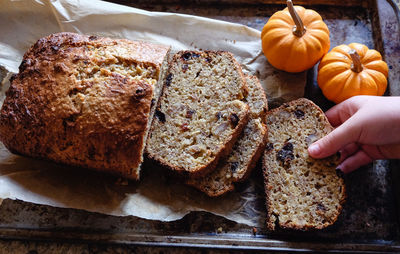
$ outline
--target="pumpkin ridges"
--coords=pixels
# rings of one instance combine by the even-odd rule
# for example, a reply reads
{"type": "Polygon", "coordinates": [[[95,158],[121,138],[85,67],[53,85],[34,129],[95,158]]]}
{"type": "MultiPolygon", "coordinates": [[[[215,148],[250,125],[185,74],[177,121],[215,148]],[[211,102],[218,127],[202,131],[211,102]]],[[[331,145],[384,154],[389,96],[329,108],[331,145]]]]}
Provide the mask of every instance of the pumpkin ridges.
{"type": "MultiPolygon", "coordinates": [[[[333,51],[329,52],[329,55],[325,55],[319,64],[319,68],[320,70],[321,66],[324,66],[339,62],[344,64],[349,65],[351,64],[351,59],[349,58],[345,58],[337,52],[333,51]]],[[[350,69],[350,66],[347,67],[350,69]]]]}
{"type": "MultiPolygon", "coordinates": [[[[329,30],[324,30],[326,29],[322,26],[317,25],[315,26],[309,27],[307,31],[310,33],[306,34],[308,36],[312,35],[312,36],[320,38],[325,40],[329,40],[329,30]]],[[[330,40],[329,42],[326,44],[330,44],[330,40]]]]}
{"type": "MultiPolygon", "coordinates": [[[[339,96],[342,91],[342,89],[338,84],[342,83],[343,78],[344,79],[347,79],[352,74],[351,71],[348,70],[327,80],[323,87],[324,89],[321,88],[323,93],[325,97],[332,101],[335,101],[335,98],[339,96]],[[329,92],[330,93],[326,93],[327,89],[329,92]]],[[[320,83],[320,81],[318,78],[318,83],[320,83]]]]}
{"type": "Polygon", "coordinates": [[[323,30],[325,32],[329,33],[329,29],[325,23],[321,20],[315,20],[309,23],[307,23],[307,27],[308,29],[323,30]]]}
{"type": "Polygon", "coordinates": [[[324,80],[332,78],[332,77],[337,75],[342,72],[349,70],[349,68],[348,64],[344,63],[341,63],[339,64],[326,65],[321,69],[321,73],[320,78],[324,79],[324,80]]]}
{"type": "Polygon", "coordinates": [[[378,88],[375,81],[368,73],[369,72],[363,71],[365,72],[360,73],[359,77],[360,85],[360,93],[358,94],[365,95],[371,95],[375,94],[378,89],[378,88]]]}
{"type": "Polygon", "coordinates": [[[278,12],[272,15],[270,19],[275,20],[280,20],[291,25],[291,26],[294,25],[294,22],[291,17],[290,14],[285,12],[286,11],[278,11],[278,12]]]}
{"type": "Polygon", "coordinates": [[[282,40],[286,41],[287,40],[292,40],[291,37],[287,36],[286,33],[285,29],[274,29],[269,31],[264,35],[270,39],[266,41],[269,42],[269,40],[282,40]],[[282,35],[279,37],[275,35],[280,34],[282,35]]]}
{"type": "Polygon", "coordinates": [[[383,74],[381,72],[369,69],[370,70],[366,70],[366,72],[374,81],[376,85],[377,91],[378,89],[378,94],[384,94],[385,90],[386,92],[387,84],[387,77],[383,74]],[[376,84],[381,84],[380,86],[376,84]],[[384,84],[386,85],[381,85],[384,84]]]}
{"type": "MultiPolygon", "coordinates": [[[[286,23],[288,22],[281,21],[283,20],[279,18],[278,19],[279,15],[275,15],[279,13],[279,12],[278,12],[271,16],[266,24],[263,28],[261,33],[261,37],[262,39],[265,35],[265,33],[271,29],[275,29],[276,28],[271,25],[275,25],[278,21],[278,23],[284,25],[282,26],[287,26],[287,28],[290,28],[290,25],[286,23]]],[[[283,11],[279,11],[281,12],[283,11]]]]}
{"type": "Polygon", "coordinates": [[[324,47],[321,42],[321,40],[313,35],[309,34],[311,35],[309,35],[305,38],[303,39],[306,40],[308,44],[307,45],[312,42],[313,46],[313,48],[318,48],[318,50],[320,50],[324,52],[327,50],[325,49],[324,48],[324,47]]]}
{"type": "Polygon", "coordinates": [[[265,36],[265,34],[267,30],[278,29],[290,29],[292,26],[290,24],[286,23],[281,20],[277,19],[273,19],[275,20],[271,20],[271,22],[268,22],[268,26],[266,26],[263,28],[263,32],[265,30],[264,34],[261,36],[265,36]]]}
{"type": "Polygon", "coordinates": [[[376,61],[382,61],[382,57],[380,53],[378,51],[374,50],[371,50],[367,52],[364,56],[362,60],[363,64],[365,64],[369,62],[376,61]]]}
{"type": "MultiPolygon", "coordinates": [[[[306,10],[305,8],[301,6],[295,5],[294,8],[297,13],[302,20],[303,20],[304,14],[306,10]]],[[[289,13],[288,7],[287,7],[281,12],[284,12],[284,14],[289,16],[291,21],[294,25],[294,23],[289,13]]]]}
{"type": "Polygon", "coordinates": [[[348,52],[353,48],[348,47],[350,46],[344,45],[340,45],[336,47],[330,52],[336,52],[340,54],[345,55],[351,62],[351,58],[348,52]]]}
{"type": "Polygon", "coordinates": [[[363,64],[366,68],[374,70],[383,73],[387,78],[388,74],[388,68],[386,63],[380,60],[379,61],[375,61],[364,64],[363,64]]]}
{"type": "Polygon", "coordinates": [[[288,57],[291,58],[295,56],[302,60],[300,60],[296,62],[291,61],[287,61],[284,67],[285,69],[289,69],[298,70],[300,65],[304,65],[303,60],[304,59],[307,57],[307,46],[304,39],[303,38],[299,38],[299,40],[297,40],[296,47],[291,47],[289,48],[288,57]]]}
{"type": "Polygon", "coordinates": [[[282,40],[278,40],[278,41],[276,44],[269,46],[266,43],[266,48],[272,49],[267,52],[263,51],[271,65],[278,69],[283,69],[284,67],[280,61],[277,61],[281,58],[281,54],[280,51],[276,50],[273,50],[273,49],[282,47],[281,49],[286,51],[290,50],[290,45],[289,46],[281,41],[282,40]],[[286,49],[287,46],[289,49],[286,49]]]}
{"type": "MultiPolygon", "coordinates": [[[[300,62],[307,57],[302,54],[302,52],[301,52],[297,54],[300,54],[299,58],[302,59],[297,62],[293,62],[289,61],[281,63],[280,64],[275,66],[271,63],[275,68],[282,69],[292,68],[296,70],[299,68],[295,65],[300,65],[304,63],[300,62]]],[[[293,53],[293,48],[290,44],[281,42],[281,45],[277,44],[276,47],[277,48],[286,52],[289,58],[293,53]]],[[[274,58],[271,57],[271,59],[278,60],[282,58],[282,55],[279,50],[273,50],[274,58]]],[[[297,43],[297,47],[295,48],[299,47],[299,45],[303,44],[303,40],[298,40],[297,43]]],[[[270,61],[269,55],[268,54],[267,57],[270,61]]],[[[280,61],[273,61],[274,63],[280,61]]]]}
{"type": "Polygon", "coordinates": [[[305,25],[306,26],[312,24],[312,23],[322,21],[322,17],[315,11],[313,10],[307,9],[303,15],[302,14],[303,21],[305,25]]]}
{"type": "MultiPolygon", "coordinates": [[[[321,47],[320,49],[323,54],[322,54],[320,58],[321,58],[329,51],[330,45],[329,39],[329,35],[325,33],[315,32],[311,33],[304,39],[316,39],[321,47]],[[324,43],[324,42],[328,41],[328,43],[324,43]]],[[[319,58],[318,60],[320,60],[319,58]]]]}
{"type": "Polygon", "coordinates": [[[322,75],[319,75],[317,79],[317,81],[325,81],[321,87],[322,88],[329,88],[330,81],[334,81],[336,83],[341,83],[342,81],[337,79],[342,79],[347,78],[352,74],[351,70],[348,70],[348,69],[344,71],[343,72],[336,75],[328,75],[330,74],[334,74],[332,73],[333,72],[322,75]]]}
{"type": "Polygon", "coordinates": [[[357,43],[353,43],[349,44],[350,45],[348,46],[352,49],[356,50],[357,54],[359,55],[361,59],[365,56],[368,50],[368,49],[369,48],[364,45],[357,43]]]}
{"type": "Polygon", "coordinates": [[[360,83],[356,81],[359,81],[359,75],[356,73],[351,71],[351,72],[350,76],[346,79],[346,81],[343,85],[342,91],[346,91],[339,93],[339,95],[335,97],[337,98],[333,98],[334,103],[338,103],[358,94],[360,94],[360,83]]]}
{"type": "MultiPolygon", "coordinates": [[[[280,49],[278,48],[283,46],[281,45],[285,45],[287,40],[289,40],[289,38],[288,37],[284,37],[284,39],[276,37],[272,37],[272,39],[264,41],[263,42],[262,47],[263,51],[267,58],[267,59],[271,59],[273,57],[270,57],[276,54],[274,53],[278,53],[280,56],[280,52],[277,50],[270,50],[268,51],[264,49],[268,49],[276,49],[274,48],[280,49]]],[[[268,33],[265,35],[268,36],[268,33]]]]}

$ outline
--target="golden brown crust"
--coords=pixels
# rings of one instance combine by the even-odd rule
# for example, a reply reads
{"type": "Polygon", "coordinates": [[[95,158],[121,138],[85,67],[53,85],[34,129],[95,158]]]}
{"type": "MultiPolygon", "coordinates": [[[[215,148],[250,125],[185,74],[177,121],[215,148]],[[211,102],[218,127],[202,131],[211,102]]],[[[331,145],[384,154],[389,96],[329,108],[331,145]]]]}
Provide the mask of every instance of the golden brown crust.
{"type": "MultiPolygon", "coordinates": [[[[267,228],[272,231],[272,230],[276,230],[276,226],[277,227],[284,229],[309,230],[314,229],[322,229],[328,226],[333,224],[338,218],[341,212],[346,199],[345,186],[343,178],[339,176],[338,182],[337,183],[340,187],[341,192],[337,195],[340,197],[336,211],[334,211],[334,215],[329,218],[324,218],[327,220],[323,223],[319,224],[310,224],[300,225],[295,222],[291,221],[287,223],[285,222],[279,221],[279,215],[275,215],[273,212],[273,201],[270,197],[273,187],[275,183],[269,181],[272,176],[268,169],[270,165],[267,164],[267,158],[271,152],[272,153],[273,149],[267,145],[262,161],[263,165],[264,177],[264,182],[266,199],[267,215],[267,228]]],[[[313,110],[319,111],[319,114],[322,119],[321,120],[324,124],[324,128],[328,133],[334,129],[330,124],[326,116],[322,110],[310,100],[303,98],[297,100],[286,103],[279,107],[272,110],[267,113],[267,117],[275,114],[285,108],[298,105],[302,105],[306,108],[313,108],[313,110]]],[[[336,161],[336,158],[330,158],[326,160],[331,160],[336,161]]]]}
{"type": "Polygon", "coordinates": [[[139,179],[139,166],[142,161],[143,140],[147,131],[146,125],[148,121],[151,103],[154,91],[154,82],[157,78],[161,64],[170,47],[126,40],[117,40],[67,33],[58,33],[38,40],[25,54],[17,75],[12,78],[11,85],[1,111],[0,120],[0,137],[7,148],[13,152],[39,158],[48,159],[56,162],[112,172],[134,179],[139,179]],[[138,68],[145,68],[151,71],[142,78],[135,79],[128,73],[138,68]]]}

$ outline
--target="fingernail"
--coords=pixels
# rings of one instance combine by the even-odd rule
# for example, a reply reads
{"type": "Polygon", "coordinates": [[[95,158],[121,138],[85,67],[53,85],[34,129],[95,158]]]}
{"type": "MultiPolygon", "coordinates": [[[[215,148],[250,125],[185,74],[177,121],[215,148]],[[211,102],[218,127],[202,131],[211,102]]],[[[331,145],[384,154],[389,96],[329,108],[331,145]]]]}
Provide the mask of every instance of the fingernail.
{"type": "Polygon", "coordinates": [[[337,167],[339,168],[336,168],[336,173],[338,177],[343,178],[344,178],[344,172],[340,169],[342,168],[337,167]]]}
{"type": "Polygon", "coordinates": [[[313,144],[312,143],[308,149],[308,150],[311,155],[315,155],[314,156],[319,154],[320,152],[320,146],[318,144],[314,143],[313,144]]]}

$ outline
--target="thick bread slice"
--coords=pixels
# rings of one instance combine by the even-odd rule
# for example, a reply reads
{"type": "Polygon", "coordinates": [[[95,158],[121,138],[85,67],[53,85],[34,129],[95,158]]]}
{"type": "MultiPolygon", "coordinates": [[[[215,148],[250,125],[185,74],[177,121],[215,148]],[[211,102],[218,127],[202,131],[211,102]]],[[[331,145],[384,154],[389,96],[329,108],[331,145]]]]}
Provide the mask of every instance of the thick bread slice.
{"type": "Polygon", "coordinates": [[[234,146],[232,151],[227,158],[220,161],[216,169],[212,172],[204,177],[193,179],[189,179],[186,183],[202,191],[212,197],[219,196],[234,189],[234,182],[244,181],[255,166],[263,152],[267,141],[267,128],[265,124],[265,118],[268,107],[267,100],[264,91],[256,76],[246,76],[246,81],[249,91],[246,101],[250,108],[250,119],[234,146]]]}
{"type": "Polygon", "coordinates": [[[147,142],[146,150],[149,157],[176,172],[182,173],[190,177],[199,177],[209,172],[215,168],[220,157],[225,156],[229,153],[234,143],[248,121],[248,105],[242,101],[246,95],[247,89],[244,77],[240,67],[231,53],[220,51],[181,51],[173,56],[163,90],[147,142]]]}
{"type": "Polygon", "coordinates": [[[319,160],[311,158],[308,154],[307,148],[310,144],[326,135],[333,130],[322,110],[312,102],[303,98],[288,103],[268,113],[267,117],[268,135],[268,142],[263,161],[267,214],[267,226],[271,231],[277,227],[306,230],[311,229],[322,229],[334,223],[337,219],[342,209],[342,205],[345,200],[345,189],[344,180],[336,171],[338,156],[334,156],[319,160]]]}
{"type": "Polygon", "coordinates": [[[7,148],[13,152],[33,157],[48,159],[57,162],[112,172],[134,179],[138,179],[145,142],[151,120],[151,103],[156,104],[161,90],[160,85],[161,66],[170,48],[166,46],[125,40],[118,40],[68,33],[57,33],[41,39],[26,52],[17,75],[13,77],[0,114],[0,138],[7,148]]]}

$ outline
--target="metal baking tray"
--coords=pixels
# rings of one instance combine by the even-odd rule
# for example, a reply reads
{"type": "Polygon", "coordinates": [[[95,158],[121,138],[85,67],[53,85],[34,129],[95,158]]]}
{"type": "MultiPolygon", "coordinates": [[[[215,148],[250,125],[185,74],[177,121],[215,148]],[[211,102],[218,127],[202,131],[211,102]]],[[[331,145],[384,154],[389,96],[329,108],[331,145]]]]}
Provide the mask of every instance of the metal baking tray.
{"type": "MultiPolygon", "coordinates": [[[[6,199],[0,207],[0,238],[6,239],[55,240],[74,242],[117,243],[151,246],[162,246],[229,249],[283,251],[301,251],[318,252],[326,250],[340,252],[366,252],[370,253],[393,252],[400,253],[399,211],[398,207],[400,199],[400,163],[396,161],[379,161],[345,176],[348,198],[343,211],[335,225],[323,230],[303,232],[293,231],[268,232],[264,224],[259,225],[255,228],[233,222],[221,217],[204,212],[194,212],[177,221],[167,223],[142,219],[133,216],[119,217],[87,212],[81,210],[57,208],[6,199]]],[[[359,42],[381,51],[389,66],[389,87],[385,95],[400,96],[400,18],[398,8],[394,2],[383,0],[360,1],[356,0],[340,1],[328,0],[306,1],[294,1],[317,11],[323,16],[330,29],[332,46],[344,43],[359,42]]],[[[268,18],[276,11],[283,9],[284,1],[253,0],[195,1],[133,1],[113,0],[117,3],[153,11],[164,11],[191,14],[240,23],[261,30],[268,18]]],[[[316,84],[316,70],[309,70],[307,77],[307,84],[304,97],[310,98],[325,110],[332,106],[322,95],[316,84]]],[[[261,172],[259,165],[251,177],[261,180],[261,172]]],[[[258,191],[263,192],[262,182],[259,180],[258,191]]],[[[255,206],[264,206],[264,201],[260,200],[255,206]]]]}

